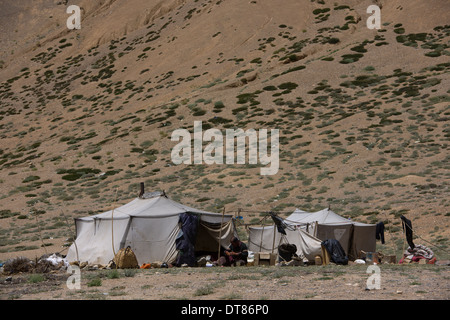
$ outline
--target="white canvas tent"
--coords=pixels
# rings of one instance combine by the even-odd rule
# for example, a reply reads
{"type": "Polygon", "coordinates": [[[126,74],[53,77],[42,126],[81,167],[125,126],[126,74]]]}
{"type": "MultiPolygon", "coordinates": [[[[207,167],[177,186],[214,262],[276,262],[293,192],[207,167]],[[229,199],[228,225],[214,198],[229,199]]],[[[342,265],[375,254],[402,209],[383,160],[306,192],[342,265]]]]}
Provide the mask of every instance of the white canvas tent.
{"type": "MultiPolygon", "coordinates": [[[[306,239],[302,234],[306,233],[321,241],[329,239],[335,239],[339,241],[349,258],[354,260],[358,257],[358,253],[362,250],[366,252],[374,252],[376,248],[376,239],[375,235],[376,229],[376,224],[365,224],[349,220],[339,215],[328,208],[315,212],[308,212],[297,209],[290,215],[284,219],[284,223],[289,226],[295,227],[296,231],[286,230],[288,242],[296,245],[298,250],[298,255],[302,246],[293,240],[291,243],[292,233],[301,234],[303,239],[306,239]],[[298,233],[298,229],[304,231],[304,233],[298,233]]],[[[261,228],[249,227],[249,244],[252,244],[254,249],[258,249],[260,244],[260,239],[264,239],[262,243],[262,248],[272,250],[273,244],[273,227],[266,227],[263,235],[261,235],[261,228]]],[[[275,240],[275,251],[279,244],[279,240],[275,240]]]]}
{"type": "Polygon", "coordinates": [[[265,226],[263,227],[249,227],[249,234],[248,247],[250,251],[257,252],[272,252],[277,253],[279,245],[284,243],[295,244],[297,248],[296,254],[300,257],[304,257],[311,261],[315,258],[316,255],[322,256],[321,247],[321,243],[322,241],[298,227],[294,226],[292,229],[286,230],[286,236],[285,236],[278,232],[276,227],[272,226],[265,226]]]}
{"type": "Polygon", "coordinates": [[[234,222],[231,215],[225,215],[203,211],[189,207],[169,199],[165,194],[160,192],[146,193],[141,192],[141,196],[124,205],[109,211],[96,215],[75,219],[77,237],[69,249],[67,256],[68,262],[77,261],[82,262],[86,261],[90,264],[101,264],[105,265],[111,261],[120,249],[130,246],[136,255],[139,264],[148,263],[158,261],[172,263],[177,259],[177,253],[176,240],[183,236],[183,227],[179,217],[186,216],[195,217],[195,240],[195,251],[206,251],[217,252],[219,247],[218,240],[221,236],[220,242],[222,247],[228,247],[230,238],[235,234],[234,222]]]}
{"type": "Polygon", "coordinates": [[[322,240],[331,239],[337,239],[350,259],[354,259],[358,258],[358,253],[362,250],[366,252],[374,252],[376,249],[376,225],[362,223],[350,220],[337,214],[330,209],[326,208],[316,212],[307,212],[297,209],[290,215],[286,219],[287,223],[301,225],[311,234],[322,240]]]}

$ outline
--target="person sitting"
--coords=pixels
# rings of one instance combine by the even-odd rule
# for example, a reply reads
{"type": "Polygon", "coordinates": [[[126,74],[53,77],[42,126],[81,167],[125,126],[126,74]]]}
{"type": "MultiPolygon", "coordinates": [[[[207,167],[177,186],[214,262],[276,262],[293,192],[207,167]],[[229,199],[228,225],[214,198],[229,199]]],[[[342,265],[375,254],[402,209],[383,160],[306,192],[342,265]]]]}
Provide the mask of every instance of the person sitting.
{"type": "Polygon", "coordinates": [[[247,245],[239,240],[237,237],[232,237],[230,241],[230,245],[228,249],[224,250],[225,256],[222,256],[219,260],[219,265],[228,266],[245,265],[247,264],[248,250],[247,245]]]}

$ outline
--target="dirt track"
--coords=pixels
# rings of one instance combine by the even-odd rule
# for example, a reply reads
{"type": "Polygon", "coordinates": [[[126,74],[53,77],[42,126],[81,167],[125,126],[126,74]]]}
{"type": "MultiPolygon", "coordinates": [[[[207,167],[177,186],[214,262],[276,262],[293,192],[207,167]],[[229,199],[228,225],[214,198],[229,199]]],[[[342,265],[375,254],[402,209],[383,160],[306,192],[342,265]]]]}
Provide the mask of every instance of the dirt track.
{"type": "Polygon", "coordinates": [[[0,299],[41,300],[206,300],[351,300],[448,300],[450,296],[450,270],[448,266],[425,265],[380,265],[380,289],[367,290],[367,280],[375,273],[367,273],[368,266],[362,265],[345,266],[329,265],[324,266],[271,267],[193,268],[152,269],[127,271],[123,270],[111,270],[81,271],[80,289],[69,289],[67,285],[68,273],[60,272],[40,275],[32,274],[2,275],[0,279],[0,299]]]}

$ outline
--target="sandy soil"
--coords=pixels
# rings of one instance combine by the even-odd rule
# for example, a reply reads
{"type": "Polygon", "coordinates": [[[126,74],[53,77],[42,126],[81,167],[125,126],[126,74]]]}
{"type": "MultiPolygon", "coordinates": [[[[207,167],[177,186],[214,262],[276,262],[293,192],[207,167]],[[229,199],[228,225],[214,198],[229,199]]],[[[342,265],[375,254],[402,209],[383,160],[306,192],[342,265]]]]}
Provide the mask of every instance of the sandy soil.
{"type": "Polygon", "coordinates": [[[61,271],[41,275],[44,277],[34,283],[32,279],[40,276],[30,274],[2,275],[0,283],[0,299],[5,300],[17,299],[22,300],[201,300],[382,300],[448,300],[450,296],[450,270],[448,266],[426,265],[379,265],[379,289],[376,288],[376,282],[372,281],[377,275],[368,270],[367,265],[355,265],[347,266],[330,265],[326,266],[290,266],[278,267],[274,266],[190,268],[151,269],[141,270],[100,270],[90,271],[80,270],[80,289],[69,289],[67,285],[68,273],[61,271]],[[368,283],[375,288],[368,290],[368,283]]]}

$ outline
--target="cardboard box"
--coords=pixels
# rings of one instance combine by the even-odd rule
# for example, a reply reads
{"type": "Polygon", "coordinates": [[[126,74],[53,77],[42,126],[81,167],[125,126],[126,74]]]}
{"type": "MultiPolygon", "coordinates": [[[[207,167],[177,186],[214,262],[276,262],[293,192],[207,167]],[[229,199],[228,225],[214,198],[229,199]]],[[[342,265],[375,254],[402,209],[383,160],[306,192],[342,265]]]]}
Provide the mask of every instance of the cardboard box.
{"type": "Polygon", "coordinates": [[[259,266],[264,265],[271,266],[275,265],[275,263],[277,255],[276,253],[262,252],[258,252],[254,254],[254,264],[255,266],[259,266]]]}

